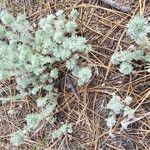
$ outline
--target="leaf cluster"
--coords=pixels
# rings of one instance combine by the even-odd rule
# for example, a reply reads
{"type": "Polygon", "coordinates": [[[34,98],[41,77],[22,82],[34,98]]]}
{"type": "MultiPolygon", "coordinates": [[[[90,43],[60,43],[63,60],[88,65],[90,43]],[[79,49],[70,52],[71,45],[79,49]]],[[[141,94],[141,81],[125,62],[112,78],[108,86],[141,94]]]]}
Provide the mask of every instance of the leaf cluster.
{"type": "Polygon", "coordinates": [[[120,65],[119,71],[125,75],[126,75],[130,74],[133,70],[133,65],[132,67],[131,63],[133,60],[137,61],[141,60],[145,60],[148,64],[147,69],[148,67],[147,71],[150,72],[149,64],[150,62],[150,54],[148,53],[146,53],[146,49],[149,49],[150,47],[150,42],[148,37],[148,33],[150,33],[150,25],[148,21],[149,20],[143,17],[145,16],[136,15],[134,16],[133,16],[127,25],[127,35],[129,35],[131,39],[132,39],[138,44],[138,48],[136,50],[132,51],[123,51],[115,53],[111,56],[111,62],[116,65],[120,65]]]}
{"type": "Polygon", "coordinates": [[[76,20],[77,14],[76,10],[71,11],[68,19],[63,10],[60,10],[54,14],[49,14],[45,17],[39,20],[38,27],[34,27],[26,18],[27,18],[25,14],[20,14],[15,17],[5,9],[0,12],[0,18],[1,22],[0,27],[0,80],[5,80],[11,78],[15,78],[17,85],[17,94],[13,97],[0,97],[0,102],[5,103],[13,100],[13,102],[20,102],[25,96],[29,96],[33,95],[35,96],[41,92],[43,92],[42,96],[37,98],[36,101],[40,111],[27,115],[25,119],[27,124],[23,129],[16,132],[12,134],[11,143],[18,145],[22,143],[24,138],[30,131],[35,130],[44,119],[48,120],[51,123],[55,122],[54,112],[56,108],[58,95],[57,91],[54,85],[56,80],[58,77],[60,72],[58,66],[65,63],[67,69],[69,69],[72,73],[78,80],[78,85],[82,85],[87,82],[88,82],[92,75],[91,68],[87,66],[83,67],[79,63],[79,53],[84,53],[88,54],[91,48],[91,46],[87,44],[87,40],[83,36],[78,36],[76,32],[77,26],[76,20]]]}
{"type": "Polygon", "coordinates": [[[136,61],[138,61],[144,59],[144,52],[141,50],[136,50],[134,51],[123,51],[115,53],[111,56],[111,60],[112,64],[118,65],[120,66],[119,71],[125,75],[126,75],[130,74],[133,70],[133,67],[131,63],[133,60],[136,61]]]}
{"type": "Polygon", "coordinates": [[[117,115],[121,115],[121,114],[123,115],[123,119],[120,123],[123,129],[127,129],[127,128],[129,121],[133,119],[134,118],[134,114],[135,110],[128,106],[133,102],[132,97],[128,96],[127,95],[123,102],[122,100],[121,102],[121,100],[120,96],[119,96],[114,93],[113,93],[111,98],[107,105],[107,109],[111,110],[110,111],[108,116],[109,117],[104,120],[106,120],[106,124],[110,129],[116,124],[117,120],[116,114],[117,115]]]}

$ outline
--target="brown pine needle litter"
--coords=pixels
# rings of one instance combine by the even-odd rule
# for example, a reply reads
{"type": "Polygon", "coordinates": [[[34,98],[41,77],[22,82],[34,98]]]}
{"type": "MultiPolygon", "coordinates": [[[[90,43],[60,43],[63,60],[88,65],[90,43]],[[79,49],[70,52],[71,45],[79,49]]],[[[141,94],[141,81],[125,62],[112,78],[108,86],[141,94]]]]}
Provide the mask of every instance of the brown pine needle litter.
{"type": "MultiPolygon", "coordinates": [[[[24,117],[30,112],[38,111],[37,107],[33,101],[29,101],[25,98],[22,105],[15,103],[4,104],[0,105],[0,150],[8,150],[12,149],[21,150],[86,150],[149,150],[150,144],[150,74],[140,70],[128,76],[122,75],[110,62],[110,58],[113,53],[120,50],[129,48],[130,46],[135,44],[126,34],[126,25],[133,15],[139,13],[146,16],[150,16],[150,5],[149,1],[143,0],[92,0],[94,1],[86,0],[28,0],[24,1],[20,0],[0,0],[0,8],[7,7],[15,15],[20,12],[27,14],[30,21],[36,24],[37,20],[49,13],[53,13],[60,9],[64,9],[66,14],[74,8],[78,10],[79,16],[77,20],[79,27],[79,34],[85,36],[88,41],[88,43],[92,45],[92,50],[90,53],[90,59],[86,61],[93,67],[93,75],[91,81],[84,86],[78,88],[76,81],[73,76],[63,70],[63,66],[61,66],[63,74],[56,85],[60,94],[58,102],[58,107],[56,111],[57,122],[71,122],[74,124],[73,129],[73,133],[63,136],[56,140],[53,140],[49,137],[45,137],[51,132],[49,127],[46,122],[42,122],[41,126],[27,137],[23,145],[19,147],[14,147],[9,143],[10,135],[13,132],[19,129],[25,125],[24,117]],[[106,106],[113,92],[115,92],[123,99],[128,95],[132,96],[133,100],[131,107],[136,109],[136,119],[132,121],[127,130],[120,131],[120,123],[122,119],[122,116],[117,116],[117,122],[112,130],[114,136],[110,137],[109,133],[109,129],[106,125],[105,119],[108,114],[108,110],[106,106]],[[8,110],[15,110],[14,115],[8,115],[8,110]]],[[[14,82],[10,81],[1,81],[0,86],[0,91],[7,92],[6,95],[14,95],[15,87],[14,82]]],[[[57,129],[57,123],[52,127],[57,129]]],[[[86,55],[81,57],[86,59],[86,55]]]]}

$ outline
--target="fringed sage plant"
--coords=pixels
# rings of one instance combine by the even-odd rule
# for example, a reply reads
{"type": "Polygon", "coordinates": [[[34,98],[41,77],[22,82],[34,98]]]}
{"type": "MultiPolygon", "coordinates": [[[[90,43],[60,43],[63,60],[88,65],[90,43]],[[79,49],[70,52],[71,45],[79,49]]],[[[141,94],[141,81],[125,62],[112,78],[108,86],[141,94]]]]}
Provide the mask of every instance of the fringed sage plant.
{"type": "MultiPolygon", "coordinates": [[[[88,53],[92,47],[89,45],[87,45],[87,40],[83,37],[76,35],[77,23],[76,24],[77,11],[73,9],[67,19],[63,10],[58,11],[54,14],[49,14],[45,17],[40,19],[37,29],[26,19],[26,15],[20,13],[16,18],[10,13],[6,10],[2,10],[0,13],[0,21],[1,19],[0,28],[0,80],[6,80],[11,78],[15,78],[17,86],[16,91],[17,94],[12,97],[5,97],[1,93],[0,101],[1,103],[14,102],[18,102],[22,101],[25,96],[29,96],[34,95],[34,97],[41,92],[42,92],[41,96],[36,98],[37,107],[39,108],[39,112],[29,114],[25,117],[26,125],[24,128],[12,134],[11,139],[11,143],[17,146],[23,143],[24,138],[27,136],[30,131],[34,131],[40,124],[45,119],[51,124],[55,122],[54,112],[56,108],[58,95],[57,90],[54,85],[57,78],[58,78],[60,70],[56,67],[64,63],[67,69],[71,71],[73,75],[77,78],[78,84],[80,86],[89,81],[92,75],[91,67],[87,66],[82,66],[78,61],[80,58],[78,54],[84,53],[88,53]]],[[[66,124],[56,131],[53,132],[53,137],[57,137],[67,132],[71,133],[71,124],[66,124]]]]}

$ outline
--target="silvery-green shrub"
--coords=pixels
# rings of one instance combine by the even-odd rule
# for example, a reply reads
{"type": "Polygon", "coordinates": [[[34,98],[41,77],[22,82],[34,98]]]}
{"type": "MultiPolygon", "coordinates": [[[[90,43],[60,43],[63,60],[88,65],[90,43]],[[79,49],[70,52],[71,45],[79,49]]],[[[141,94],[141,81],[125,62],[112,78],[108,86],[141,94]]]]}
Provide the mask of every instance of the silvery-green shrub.
{"type": "Polygon", "coordinates": [[[37,108],[38,106],[41,111],[30,114],[28,114],[25,118],[27,125],[21,130],[12,134],[11,143],[17,146],[22,143],[26,133],[36,129],[44,119],[49,120],[47,119],[51,118],[51,122],[55,122],[54,115],[53,115],[57,105],[58,92],[55,88],[54,84],[57,79],[59,75],[60,71],[58,66],[65,64],[67,69],[76,77],[78,85],[82,85],[88,82],[92,75],[91,68],[87,66],[82,67],[82,66],[79,62],[80,57],[76,57],[78,53],[87,53],[91,50],[91,46],[87,44],[87,39],[81,36],[78,36],[76,31],[77,27],[76,19],[77,15],[77,11],[73,10],[67,19],[63,10],[59,10],[54,14],[49,14],[45,17],[40,19],[37,27],[35,27],[25,18],[27,18],[25,14],[19,14],[15,17],[5,9],[0,12],[0,21],[1,19],[0,28],[0,80],[6,80],[11,78],[15,78],[17,87],[16,86],[17,95],[14,95],[14,97],[0,97],[0,101],[3,103],[6,103],[10,101],[15,102],[20,102],[25,96],[29,96],[33,95],[36,96],[39,92],[43,92],[42,96],[36,99],[37,103],[37,108]],[[26,132],[22,132],[25,130],[26,132]]]}

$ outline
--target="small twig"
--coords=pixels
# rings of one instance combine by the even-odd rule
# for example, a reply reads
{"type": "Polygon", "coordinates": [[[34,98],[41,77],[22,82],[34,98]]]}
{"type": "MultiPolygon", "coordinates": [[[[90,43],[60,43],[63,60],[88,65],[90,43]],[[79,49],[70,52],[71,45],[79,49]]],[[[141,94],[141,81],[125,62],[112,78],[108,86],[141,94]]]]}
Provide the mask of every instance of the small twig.
{"type": "Polygon", "coordinates": [[[123,12],[127,13],[132,9],[128,6],[123,6],[123,5],[119,3],[114,1],[115,0],[101,0],[102,2],[108,5],[109,5],[114,8],[123,12]]]}
{"type": "Polygon", "coordinates": [[[71,90],[78,101],[79,103],[80,101],[79,95],[78,95],[74,86],[69,76],[67,76],[67,78],[69,85],[71,89],[71,90]]]}
{"type": "Polygon", "coordinates": [[[146,117],[146,116],[150,116],[150,112],[149,112],[144,115],[138,118],[136,118],[133,120],[128,122],[128,125],[132,123],[136,122],[146,117]]]}

